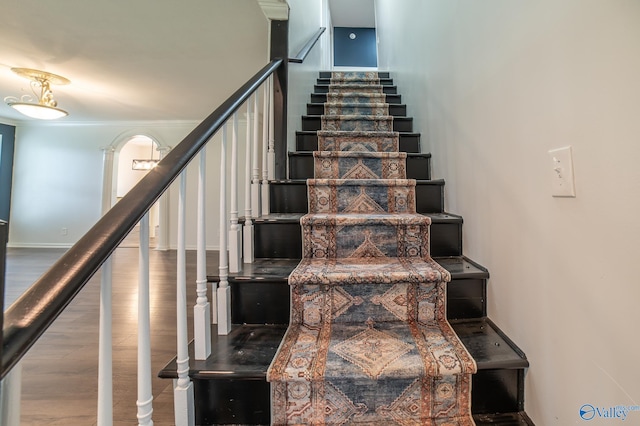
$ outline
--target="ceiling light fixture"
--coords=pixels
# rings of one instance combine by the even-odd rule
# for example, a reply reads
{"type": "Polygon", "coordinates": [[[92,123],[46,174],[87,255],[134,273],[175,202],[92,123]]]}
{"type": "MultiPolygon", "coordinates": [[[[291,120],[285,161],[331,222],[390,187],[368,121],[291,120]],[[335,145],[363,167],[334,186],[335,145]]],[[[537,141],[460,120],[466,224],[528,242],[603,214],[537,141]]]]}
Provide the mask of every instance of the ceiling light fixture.
{"type": "Polygon", "coordinates": [[[132,159],[132,170],[147,171],[152,169],[156,167],[160,160],[158,159],[154,159],[153,150],[154,152],[154,144],[151,140],[150,144],[151,150],[151,154],[149,159],[132,159]]]}
{"type": "Polygon", "coordinates": [[[57,103],[53,98],[52,91],[50,87],[51,84],[63,85],[70,84],[69,80],[58,75],[43,71],[27,68],[10,68],[13,72],[22,77],[29,79],[32,91],[37,99],[36,103],[31,95],[24,95],[20,98],[13,97],[9,96],[4,99],[7,104],[21,113],[31,118],[51,120],[61,118],[68,115],[67,111],[57,108],[57,103]]]}

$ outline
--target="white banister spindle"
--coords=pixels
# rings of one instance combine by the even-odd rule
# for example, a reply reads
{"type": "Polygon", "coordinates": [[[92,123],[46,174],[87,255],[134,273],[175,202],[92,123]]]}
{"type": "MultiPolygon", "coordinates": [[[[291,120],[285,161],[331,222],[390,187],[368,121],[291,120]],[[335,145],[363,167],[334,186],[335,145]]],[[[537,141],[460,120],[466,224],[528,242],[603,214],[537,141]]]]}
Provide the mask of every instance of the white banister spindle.
{"type": "Polygon", "coordinates": [[[271,80],[271,84],[269,92],[269,134],[268,157],[268,179],[272,180],[275,179],[275,138],[274,134],[275,128],[274,121],[275,123],[274,114],[274,92],[273,75],[271,75],[270,80],[271,80]]]}
{"type": "Polygon", "coordinates": [[[151,357],[150,315],[149,272],[150,263],[149,260],[149,213],[147,212],[140,221],[139,226],[140,231],[139,240],[138,293],[138,316],[137,389],[137,411],[138,425],[143,426],[153,426],[152,416],[153,410],[152,404],[153,398],[152,390],[151,357]]]}
{"type": "Polygon", "coordinates": [[[251,204],[252,208],[252,216],[257,219],[261,213],[260,185],[259,164],[259,138],[258,101],[259,91],[256,89],[253,100],[253,132],[252,161],[251,177],[252,181],[251,186],[251,194],[252,200],[251,204]]]}
{"type": "Polygon", "coordinates": [[[269,200],[270,202],[269,190],[268,159],[269,127],[270,129],[269,116],[269,106],[270,78],[265,81],[263,88],[264,92],[263,105],[263,133],[262,166],[262,175],[261,198],[262,196],[261,211],[262,215],[268,215],[270,211],[269,200]]]}
{"type": "Polygon", "coordinates": [[[0,425],[5,426],[20,426],[21,406],[22,363],[20,360],[11,370],[0,383],[0,425]]]}
{"type": "Polygon", "coordinates": [[[185,228],[186,222],[186,170],[180,174],[178,205],[177,260],[176,301],[177,323],[177,373],[178,377],[174,382],[174,405],[175,425],[180,426],[191,426],[195,425],[194,404],[194,396],[193,385],[189,376],[189,366],[187,321],[186,270],[185,228]]]}
{"type": "Polygon", "coordinates": [[[219,285],[217,292],[218,334],[224,335],[228,334],[231,328],[230,301],[230,290],[228,280],[228,254],[227,249],[228,229],[226,199],[226,194],[227,190],[226,183],[226,156],[227,134],[227,124],[223,125],[220,158],[220,187],[219,234],[219,285]]]}
{"type": "Polygon", "coordinates": [[[238,219],[238,118],[236,113],[233,114],[232,125],[231,169],[230,174],[231,179],[230,194],[230,218],[229,241],[229,273],[236,273],[241,270],[242,252],[242,247],[241,230],[238,219]]]}
{"type": "Polygon", "coordinates": [[[206,227],[205,223],[206,181],[206,145],[200,153],[198,188],[197,217],[197,254],[196,277],[196,303],[194,307],[194,355],[196,360],[205,360],[211,354],[211,318],[210,305],[207,298],[206,251],[206,227]]]}
{"type": "Polygon", "coordinates": [[[100,294],[99,343],[98,376],[98,393],[97,426],[113,426],[113,385],[112,362],[112,260],[110,256],[104,263],[102,267],[100,294]]]}
{"type": "Polygon", "coordinates": [[[245,159],[245,170],[244,174],[245,178],[245,202],[245,221],[243,231],[243,258],[245,263],[253,263],[254,258],[253,253],[253,239],[252,204],[251,181],[252,167],[252,146],[251,123],[252,99],[250,98],[246,103],[247,108],[246,121],[246,136],[245,159]]]}
{"type": "MultiPolygon", "coordinates": [[[[113,426],[113,394],[112,331],[112,260],[109,256],[101,268],[99,328],[98,383],[97,426],[113,426]]],[[[101,206],[102,215],[112,207],[114,162],[115,149],[111,147],[103,149],[103,190],[101,206]]]]}

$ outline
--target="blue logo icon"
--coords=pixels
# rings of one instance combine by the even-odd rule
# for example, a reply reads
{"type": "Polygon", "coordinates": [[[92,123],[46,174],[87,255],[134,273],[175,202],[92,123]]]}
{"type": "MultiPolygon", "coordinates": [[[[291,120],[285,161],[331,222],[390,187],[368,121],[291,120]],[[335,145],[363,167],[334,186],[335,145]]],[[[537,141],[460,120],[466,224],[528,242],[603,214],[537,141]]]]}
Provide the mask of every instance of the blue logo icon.
{"type": "Polygon", "coordinates": [[[580,417],[584,420],[592,420],[596,415],[596,408],[589,404],[584,404],[580,409],[579,414],[580,412],[580,417]]]}

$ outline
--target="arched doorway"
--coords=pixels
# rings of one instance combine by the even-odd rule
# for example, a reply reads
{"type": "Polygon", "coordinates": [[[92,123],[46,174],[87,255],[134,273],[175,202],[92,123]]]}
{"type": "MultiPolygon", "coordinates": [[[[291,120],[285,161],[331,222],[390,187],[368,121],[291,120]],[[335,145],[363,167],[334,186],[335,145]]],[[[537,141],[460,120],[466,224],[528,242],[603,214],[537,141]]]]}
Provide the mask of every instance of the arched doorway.
{"type": "MultiPolygon", "coordinates": [[[[118,137],[113,143],[104,149],[103,210],[103,214],[123,197],[131,188],[141,180],[150,169],[136,166],[140,164],[140,159],[147,163],[150,159],[158,162],[171,147],[162,144],[160,140],[146,132],[126,132],[118,137]]],[[[149,211],[149,223],[150,247],[163,250],[168,249],[168,239],[167,235],[168,225],[168,195],[164,194],[160,199],[149,211]]],[[[121,247],[139,247],[139,229],[137,226],[121,244],[121,247]]]]}

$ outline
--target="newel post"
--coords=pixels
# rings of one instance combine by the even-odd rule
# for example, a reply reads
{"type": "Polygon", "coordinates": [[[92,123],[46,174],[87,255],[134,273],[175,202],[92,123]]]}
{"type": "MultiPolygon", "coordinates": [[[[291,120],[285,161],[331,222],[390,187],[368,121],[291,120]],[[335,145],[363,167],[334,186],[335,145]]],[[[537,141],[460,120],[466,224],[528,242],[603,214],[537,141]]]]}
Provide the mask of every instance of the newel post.
{"type": "Polygon", "coordinates": [[[284,20],[271,20],[271,28],[270,59],[283,59],[282,65],[273,73],[272,94],[273,92],[273,131],[275,146],[275,170],[274,179],[286,179],[287,163],[287,103],[288,81],[288,21],[284,20]]]}

